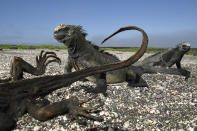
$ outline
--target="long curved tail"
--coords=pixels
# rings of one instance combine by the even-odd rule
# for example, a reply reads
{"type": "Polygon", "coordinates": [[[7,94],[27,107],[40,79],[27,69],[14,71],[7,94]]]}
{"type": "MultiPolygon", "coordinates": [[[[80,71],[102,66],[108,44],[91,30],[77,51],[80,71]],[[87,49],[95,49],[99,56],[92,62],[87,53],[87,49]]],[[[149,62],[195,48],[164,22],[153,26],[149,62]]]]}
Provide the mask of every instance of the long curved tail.
{"type": "MultiPolygon", "coordinates": [[[[122,68],[127,67],[139,60],[143,55],[145,52],[147,48],[148,44],[148,37],[145,31],[142,29],[138,27],[134,26],[127,26],[122,28],[121,28],[115,32],[105,39],[104,40],[102,43],[103,43],[112,37],[120,32],[127,30],[136,30],[141,32],[143,36],[142,41],[141,47],[140,48],[135,54],[126,60],[119,62],[111,64],[110,64],[99,66],[89,68],[75,72],[72,72],[77,74],[79,74],[76,76],[80,77],[80,79],[85,77],[99,73],[101,73],[109,71],[116,70],[122,68]]],[[[79,79],[78,77],[77,79],[79,79]]]]}
{"type": "Polygon", "coordinates": [[[101,44],[102,44],[109,39],[115,35],[123,31],[128,30],[136,30],[141,32],[143,36],[141,47],[136,53],[127,60],[128,62],[128,63],[132,64],[139,60],[143,55],[145,52],[147,48],[148,44],[148,37],[145,31],[142,29],[138,27],[134,26],[127,26],[122,28],[121,28],[109,36],[103,40],[101,44]]]}

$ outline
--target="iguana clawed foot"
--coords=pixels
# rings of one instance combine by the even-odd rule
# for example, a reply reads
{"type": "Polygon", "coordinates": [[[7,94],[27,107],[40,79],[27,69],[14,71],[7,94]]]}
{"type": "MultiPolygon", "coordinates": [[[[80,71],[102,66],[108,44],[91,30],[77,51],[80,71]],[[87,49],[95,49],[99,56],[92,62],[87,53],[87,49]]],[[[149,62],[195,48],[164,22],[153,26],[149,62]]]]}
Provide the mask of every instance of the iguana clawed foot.
{"type": "Polygon", "coordinates": [[[29,73],[33,75],[37,75],[35,76],[41,75],[45,73],[46,67],[49,63],[56,62],[60,64],[61,62],[60,58],[58,58],[54,52],[44,52],[43,49],[40,53],[40,55],[36,57],[36,65],[38,66],[34,67],[29,63],[23,60],[22,58],[18,57],[15,56],[12,60],[11,65],[10,75],[10,80],[14,81],[18,80],[23,79],[23,74],[24,72],[29,73]],[[51,58],[53,59],[50,59],[51,58]]]}
{"type": "Polygon", "coordinates": [[[69,113],[68,113],[70,117],[74,120],[77,120],[78,123],[81,124],[85,125],[86,124],[86,120],[84,119],[80,119],[79,116],[85,117],[85,118],[97,121],[101,121],[104,120],[100,117],[97,117],[90,114],[88,113],[94,111],[95,111],[99,108],[103,106],[103,103],[97,106],[91,107],[92,106],[83,107],[82,105],[88,102],[98,96],[96,94],[95,96],[88,99],[83,100],[79,100],[78,98],[74,96],[69,99],[69,101],[70,101],[68,105],[69,111],[69,113]]]}
{"type": "Polygon", "coordinates": [[[185,69],[180,69],[180,71],[181,75],[185,76],[185,80],[188,80],[189,76],[190,78],[191,72],[185,69]]]}
{"type": "Polygon", "coordinates": [[[44,73],[47,65],[53,62],[57,62],[57,63],[61,64],[61,62],[60,58],[58,58],[54,52],[44,52],[43,50],[41,51],[39,56],[36,56],[36,63],[37,67],[36,67],[39,71],[44,73]],[[49,59],[52,58],[54,59],[49,59]]]}

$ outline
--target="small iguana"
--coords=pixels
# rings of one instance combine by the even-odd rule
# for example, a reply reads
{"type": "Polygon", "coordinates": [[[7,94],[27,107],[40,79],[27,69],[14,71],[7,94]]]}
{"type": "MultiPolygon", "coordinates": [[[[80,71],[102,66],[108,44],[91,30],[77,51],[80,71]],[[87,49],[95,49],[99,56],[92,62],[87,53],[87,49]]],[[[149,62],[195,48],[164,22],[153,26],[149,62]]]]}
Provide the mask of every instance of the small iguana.
{"type": "Polygon", "coordinates": [[[187,53],[190,49],[190,44],[188,43],[181,43],[177,45],[176,48],[171,48],[155,54],[145,58],[143,61],[136,63],[133,65],[140,66],[154,66],[169,67],[173,66],[175,63],[178,69],[181,69],[181,61],[185,53],[187,53]]]}
{"type": "MultiPolygon", "coordinates": [[[[114,63],[120,61],[117,57],[108,53],[99,50],[99,47],[91,43],[90,41],[86,40],[86,37],[87,33],[85,33],[81,26],[73,25],[60,24],[55,28],[54,33],[54,38],[59,42],[64,43],[65,46],[67,46],[69,55],[68,58],[68,62],[66,62],[65,71],[65,73],[70,73],[73,67],[77,70],[84,69],[90,67],[107,64],[110,63],[114,63]]],[[[177,70],[172,71],[162,68],[147,67],[142,65],[143,66],[132,66],[118,70],[108,72],[105,74],[98,74],[91,77],[88,77],[87,79],[96,83],[96,89],[91,89],[87,91],[89,92],[98,93],[102,93],[106,96],[107,84],[123,82],[125,81],[129,83],[129,85],[134,86],[147,86],[146,82],[145,85],[141,83],[139,83],[142,74],[147,73],[155,73],[159,72],[161,73],[178,74],[182,74],[185,75],[186,71],[181,69],[181,73],[177,70]]],[[[146,46],[148,42],[148,37],[146,33],[141,29],[135,26],[127,26],[129,27],[124,27],[115,32],[104,40],[102,43],[103,43],[110,38],[120,32],[127,30],[136,30],[142,33],[143,37],[142,42],[144,46],[142,52],[144,52],[146,48],[146,46]]]]}

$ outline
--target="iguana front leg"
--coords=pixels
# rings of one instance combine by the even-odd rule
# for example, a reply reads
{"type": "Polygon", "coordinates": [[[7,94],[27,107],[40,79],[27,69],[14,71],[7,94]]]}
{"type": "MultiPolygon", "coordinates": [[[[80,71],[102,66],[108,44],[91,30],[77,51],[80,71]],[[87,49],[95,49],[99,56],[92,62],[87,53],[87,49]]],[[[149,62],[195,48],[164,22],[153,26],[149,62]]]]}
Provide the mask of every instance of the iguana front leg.
{"type": "Polygon", "coordinates": [[[96,88],[90,88],[84,89],[89,93],[101,93],[105,96],[107,96],[106,90],[107,90],[106,74],[107,73],[102,73],[100,74],[95,75],[96,79],[96,88]]]}
{"type": "Polygon", "coordinates": [[[23,60],[22,58],[18,57],[15,56],[11,62],[11,68],[10,73],[12,82],[13,81],[23,79],[23,73],[26,72],[36,76],[44,74],[45,72],[46,67],[49,63],[56,62],[60,64],[61,62],[61,61],[56,55],[54,52],[44,52],[43,49],[40,53],[40,55],[36,57],[36,65],[38,66],[34,67],[30,64],[23,60]],[[54,58],[52,59],[49,58],[54,58]]]}
{"type": "Polygon", "coordinates": [[[181,63],[179,62],[177,62],[176,65],[178,69],[179,69],[183,68],[181,67],[181,63]]]}
{"type": "Polygon", "coordinates": [[[84,124],[85,122],[85,120],[83,119],[79,119],[79,116],[85,117],[85,118],[94,120],[98,121],[102,121],[102,118],[93,116],[87,113],[87,111],[92,111],[96,110],[102,106],[102,104],[98,106],[92,107],[82,107],[83,104],[93,99],[94,97],[84,100],[80,100],[76,97],[71,97],[71,98],[58,102],[57,102],[43,106],[43,107],[38,106],[32,103],[29,103],[27,106],[27,111],[31,116],[40,121],[45,121],[50,119],[56,116],[62,115],[65,114],[69,114],[69,115],[73,120],[77,120],[79,122],[77,123],[84,124]]]}
{"type": "Polygon", "coordinates": [[[67,74],[72,72],[73,64],[71,62],[70,58],[68,57],[66,62],[65,63],[64,73],[67,74]]]}
{"type": "MultiPolygon", "coordinates": [[[[132,75],[133,76],[129,75],[126,76],[134,79],[132,79],[131,79],[127,81],[128,83],[128,85],[126,86],[133,87],[149,87],[147,83],[142,77],[140,77],[142,76],[137,73],[135,73],[135,78],[132,77],[134,76],[132,75]]],[[[129,74],[128,72],[127,74],[129,74]]]]}
{"type": "MultiPolygon", "coordinates": [[[[80,69],[78,65],[75,61],[72,60],[72,58],[68,57],[67,61],[65,63],[64,74],[66,74],[71,73],[73,68],[76,70],[74,71],[79,71],[80,69]]],[[[84,81],[82,82],[88,81],[85,77],[84,79],[79,80],[82,81],[84,81]]]]}

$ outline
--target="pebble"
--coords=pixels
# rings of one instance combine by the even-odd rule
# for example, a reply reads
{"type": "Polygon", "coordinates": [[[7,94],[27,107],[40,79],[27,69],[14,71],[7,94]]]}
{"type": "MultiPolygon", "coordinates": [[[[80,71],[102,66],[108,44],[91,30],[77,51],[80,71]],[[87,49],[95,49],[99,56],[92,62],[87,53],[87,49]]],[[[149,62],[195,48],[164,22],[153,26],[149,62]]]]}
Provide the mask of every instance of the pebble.
{"type": "Polygon", "coordinates": [[[41,126],[36,126],[32,129],[35,131],[39,131],[37,130],[41,129],[41,126]]]}
{"type": "Polygon", "coordinates": [[[94,125],[98,126],[102,124],[101,123],[97,121],[94,121],[94,125]]]}
{"type": "Polygon", "coordinates": [[[118,114],[116,112],[112,112],[112,113],[114,117],[114,118],[118,118],[118,114]]]}
{"type": "Polygon", "coordinates": [[[63,120],[66,121],[69,119],[65,116],[63,116],[63,120]]]}
{"type": "Polygon", "coordinates": [[[128,129],[129,125],[130,125],[129,121],[126,121],[123,126],[123,128],[128,129]]]}

